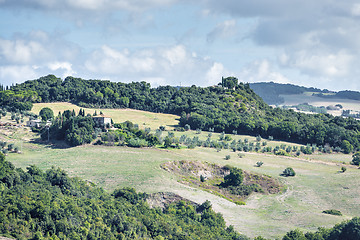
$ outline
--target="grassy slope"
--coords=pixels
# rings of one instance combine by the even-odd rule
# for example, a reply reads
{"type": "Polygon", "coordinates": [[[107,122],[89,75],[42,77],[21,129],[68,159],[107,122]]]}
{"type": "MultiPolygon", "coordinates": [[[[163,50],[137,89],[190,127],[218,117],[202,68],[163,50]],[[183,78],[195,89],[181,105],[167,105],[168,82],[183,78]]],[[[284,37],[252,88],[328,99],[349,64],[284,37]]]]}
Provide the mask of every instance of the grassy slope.
{"type": "MultiPolygon", "coordinates": [[[[110,116],[115,123],[123,122],[129,120],[139,125],[139,127],[150,127],[151,129],[155,129],[162,125],[166,126],[168,130],[169,129],[173,129],[178,123],[177,119],[180,117],[170,114],[155,113],[138,110],[128,109],[98,109],[82,108],[85,110],[85,114],[92,114],[96,111],[99,115],[101,110],[104,115],[110,116]]],[[[80,109],[80,107],[70,103],[57,102],[55,103],[40,103],[34,104],[32,111],[33,113],[38,114],[43,107],[50,107],[54,112],[55,117],[59,111],[62,112],[66,110],[70,110],[74,109],[77,115],[80,109]]]]}
{"type": "MultiPolygon", "coordinates": [[[[36,164],[43,169],[47,169],[54,165],[63,168],[73,176],[78,176],[93,182],[109,190],[119,187],[130,186],[140,191],[152,192],[163,191],[171,191],[181,195],[186,198],[200,203],[208,199],[212,202],[215,210],[222,213],[228,224],[234,225],[237,230],[250,236],[260,235],[273,238],[280,236],[291,229],[298,228],[306,230],[313,230],[321,226],[330,226],[352,216],[360,216],[360,210],[358,206],[360,190],[358,186],[358,181],[353,181],[360,178],[360,171],[351,166],[347,166],[348,170],[344,173],[339,173],[341,161],[349,162],[351,156],[342,154],[324,155],[304,155],[300,158],[279,157],[272,155],[249,153],[243,158],[238,158],[236,153],[226,150],[218,152],[213,149],[204,148],[173,150],[149,149],[138,149],[122,147],[110,147],[89,145],[72,148],[58,148],[22,141],[23,154],[9,154],[7,159],[11,161],[18,167],[24,168],[32,164],[36,164]],[[223,165],[228,164],[242,168],[246,170],[269,175],[278,178],[287,185],[288,190],[280,195],[252,195],[245,206],[239,206],[203,191],[186,186],[178,183],[176,177],[160,169],[160,164],[172,160],[189,160],[208,161],[223,165]],[[288,166],[293,167],[297,174],[295,178],[286,178],[278,176],[288,166]],[[345,216],[341,217],[322,214],[325,209],[339,209],[345,216]],[[253,166],[258,161],[263,161],[264,165],[260,169],[253,166]],[[232,156],[230,160],[223,159],[228,154],[232,156]]],[[[19,142],[19,138],[28,138],[32,134],[20,129],[1,133],[0,140],[15,141],[19,142]]],[[[128,119],[136,122],[137,118],[132,119],[133,115],[126,115],[134,111],[124,111],[114,110],[114,118],[128,119]]],[[[161,123],[166,114],[158,114],[159,124],[166,125],[161,123]]],[[[247,138],[253,142],[253,137],[236,136],[236,138],[247,138]]],[[[199,138],[206,138],[207,133],[203,131],[199,138]]],[[[270,142],[269,145],[279,145],[279,142],[270,142]]],[[[147,112],[135,111],[143,116],[147,112]]],[[[212,138],[218,138],[218,134],[213,134],[212,138]]],[[[195,135],[194,131],[185,134],[195,135]]],[[[111,115],[104,109],[105,114],[111,115]]]]}

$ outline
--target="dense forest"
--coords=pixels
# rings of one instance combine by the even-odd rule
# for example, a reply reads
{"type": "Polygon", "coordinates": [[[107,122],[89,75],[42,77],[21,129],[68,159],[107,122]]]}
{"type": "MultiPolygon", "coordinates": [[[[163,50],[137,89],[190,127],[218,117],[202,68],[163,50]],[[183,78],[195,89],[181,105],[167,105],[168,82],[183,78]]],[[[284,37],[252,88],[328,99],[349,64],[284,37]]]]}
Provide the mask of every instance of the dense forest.
{"type": "MultiPolygon", "coordinates": [[[[90,183],[77,178],[71,178],[61,169],[53,167],[45,172],[33,165],[24,170],[15,168],[11,163],[5,160],[5,156],[0,152],[0,235],[20,239],[47,239],[51,240],[66,239],[159,239],[227,239],[240,240],[249,238],[235,232],[232,226],[226,227],[223,217],[211,209],[211,203],[207,201],[200,205],[184,201],[180,201],[169,204],[163,209],[159,208],[150,208],[146,201],[147,193],[136,193],[134,189],[129,188],[117,189],[111,194],[106,192],[90,183]]],[[[298,230],[289,231],[282,239],[304,240],[309,239],[360,239],[360,218],[353,219],[339,224],[330,229],[321,228],[318,232],[305,234],[298,230]]],[[[265,239],[259,236],[257,240],[265,239]]]]}
{"type": "Polygon", "coordinates": [[[237,79],[233,77],[223,78],[219,85],[207,87],[180,87],[162,86],[152,89],[149,84],[145,82],[119,83],[97,80],[84,80],[79,78],[67,77],[64,81],[52,75],[43,77],[13,86],[7,90],[0,91],[0,105],[15,108],[27,109],[32,103],[37,102],[69,101],[83,107],[124,108],[130,108],[158,112],[176,114],[180,116],[180,124],[184,127],[187,123],[192,129],[211,130],[218,132],[257,135],[267,138],[271,136],[276,139],[306,144],[316,144],[320,146],[329,145],[333,147],[349,148],[356,149],[360,147],[360,123],[352,118],[335,117],[328,114],[318,114],[310,115],[283,109],[270,107],[251,89],[249,84],[239,83],[237,79]]]}

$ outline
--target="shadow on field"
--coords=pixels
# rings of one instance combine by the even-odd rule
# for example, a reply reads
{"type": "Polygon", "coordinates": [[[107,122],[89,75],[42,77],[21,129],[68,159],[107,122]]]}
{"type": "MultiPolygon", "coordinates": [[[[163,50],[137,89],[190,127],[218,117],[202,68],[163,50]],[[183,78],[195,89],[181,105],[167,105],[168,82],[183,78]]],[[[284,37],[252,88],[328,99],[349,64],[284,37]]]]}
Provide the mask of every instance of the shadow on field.
{"type": "Polygon", "coordinates": [[[58,149],[63,149],[72,148],[64,141],[55,141],[57,140],[44,141],[39,138],[40,139],[34,139],[29,142],[31,143],[41,145],[47,147],[45,148],[58,149]]]}

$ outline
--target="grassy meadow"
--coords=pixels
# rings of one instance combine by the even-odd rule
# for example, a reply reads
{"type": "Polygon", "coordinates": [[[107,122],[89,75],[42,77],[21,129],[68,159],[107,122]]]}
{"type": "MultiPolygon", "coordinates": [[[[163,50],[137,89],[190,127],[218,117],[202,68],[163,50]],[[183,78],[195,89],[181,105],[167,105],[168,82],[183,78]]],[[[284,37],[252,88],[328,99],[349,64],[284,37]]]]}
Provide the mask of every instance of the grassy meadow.
{"type": "Polygon", "coordinates": [[[128,120],[132,121],[134,124],[138,124],[140,128],[150,127],[152,129],[157,129],[160,125],[166,126],[167,129],[172,129],[178,124],[178,120],[179,116],[173,115],[171,114],[155,113],[138,110],[130,109],[102,109],[86,108],[82,108],[70,103],[57,102],[53,103],[38,103],[34,104],[32,111],[33,113],[38,114],[43,107],[48,107],[52,109],[55,116],[60,112],[67,110],[75,110],[77,115],[80,109],[85,109],[85,114],[89,114],[93,115],[95,111],[100,115],[100,111],[105,115],[111,117],[115,123],[124,122],[128,120]]]}
{"type": "MultiPolygon", "coordinates": [[[[25,168],[30,165],[35,164],[44,170],[54,166],[63,168],[72,176],[77,176],[92,182],[110,191],[120,187],[133,187],[137,190],[150,193],[155,192],[173,192],[198,203],[210,200],[215,211],[222,213],[227,223],[232,225],[240,232],[252,237],[260,235],[272,239],[280,237],[290,230],[297,228],[306,231],[315,230],[319,227],[330,227],[337,223],[355,216],[360,216],[360,211],[358,207],[360,192],[359,184],[360,170],[348,164],[351,159],[351,155],[338,154],[324,154],[302,155],[298,157],[289,157],[258,153],[244,153],[245,157],[239,158],[236,152],[224,149],[218,152],[214,149],[198,147],[194,149],[168,149],[116,147],[88,145],[69,148],[58,145],[50,145],[37,143],[32,141],[38,137],[26,128],[15,128],[11,130],[1,131],[0,140],[21,144],[22,154],[11,153],[6,157],[17,167],[25,168]],[[252,194],[244,206],[240,206],[200,189],[196,189],[180,183],[176,176],[161,169],[160,166],[163,162],[180,160],[205,161],[222,165],[229,164],[256,173],[265,174],[278,179],[285,185],[286,190],[280,194],[270,195],[252,194]],[[296,173],[295,177],[285,177],[279,176],[286,167],[292,167],[296,173]],[[335,209],[342,211],[343,216],[325,215],[322,210],[335,209]],[[345,173],[339,173],[344,161],[347,169],[345,173]],[[254,167],[257,161],[265,162],[262,167],[254,167]],[[225,155],[230,155],[230,160],[225,160],[225,155]]],[[[126,110],[102,109],[103,113],[112,117],[115,122],[132,121],[140,126],[146,126],[155,129],[162,124],[168,129],[177,124],[176,115],[148,113],[143,111],[126,110]]],[[[41,108],[45,106],[52,108],[55,113],[69,109],[75,109],[78,113],[78,107],[65,103],[52,103],[50,104],[35,104],[33,111],[37,114],[41,108]]],[[[190,137],[198,136],[202,140],[206,139],[209,133],[204,131],[197,135],[195,131],[175,132],[177,138],[184,134],[190,137]]],[[[250,142],[256,139],[250,136],[231,135],[234,140],[247,138],[250,142]]],[[[274,146],[282,144],[296,145],[277,141],[267,141],[268,146],[274,146]]],[[[219,134],[213,132],[211,138],[215,140],[219,138],[219,134]]],[[[95,109],[85,109],[85,113],[93,113],[95,109]]],[[[163,137],[168,135],[165,130],[163,137]]]]}

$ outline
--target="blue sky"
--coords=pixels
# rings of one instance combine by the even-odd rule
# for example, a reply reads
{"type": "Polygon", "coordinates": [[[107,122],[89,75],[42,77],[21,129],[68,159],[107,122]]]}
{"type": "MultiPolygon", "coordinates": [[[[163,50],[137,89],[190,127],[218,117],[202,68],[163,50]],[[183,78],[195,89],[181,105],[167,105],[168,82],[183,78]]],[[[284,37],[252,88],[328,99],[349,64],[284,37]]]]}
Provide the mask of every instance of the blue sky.
{"type": "Polygon", "coordinates": [[[360,90],[360,71],[358,64],[360,57],[360,4],[354,0],[341,1],[329,0],[308,1],[292,0],[255,0],[251,1],[237,0],[200,0],[196,1],[180,0],[0,0],[0,82],[5,85],[9,85],[49,74],[64,78],[69,75],[86,79],[105,79],[124,82],[139,81],[149,81],[152,86],[165,85],[193,85],[206,86],[217,84],[223,76],[234,76],[245,82],[271,81],[338,90],[360,90]]]}

